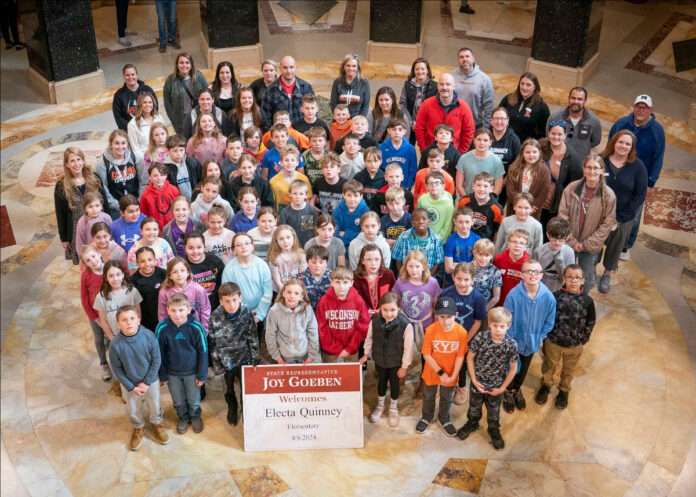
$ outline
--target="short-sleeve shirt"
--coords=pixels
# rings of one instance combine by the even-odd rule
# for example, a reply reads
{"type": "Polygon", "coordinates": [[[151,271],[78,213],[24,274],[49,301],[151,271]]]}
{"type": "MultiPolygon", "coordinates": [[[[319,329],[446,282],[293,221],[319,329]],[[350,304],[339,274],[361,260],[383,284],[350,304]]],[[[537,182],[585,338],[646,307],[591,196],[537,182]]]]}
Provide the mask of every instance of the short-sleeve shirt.
{"type": "Polygon", "coordinates": [[[458,171],[464,174],[465,178],[464,186],[467,194],[473,192],[473,187],[474,177],[481,172],[487,172],[492,175],[495,179],[504,175],[505,171],[502,161],[497,155],[491,152],[486,158],[480,159],[474,155],[474,151],[469,151],[460,157],[456,167],[458,171]]]}
{"type": "MultiPolygon", "coordinates": [[[[169,261],[175,257],[170,245],[167,241],[161,238],[158,238],[154,246],[151,247],[155,254],[155,261],[157,266],[166,270],[167,264],[169,261]]],[[[137,270],[136,251],[141,248],[142,240],[141,240],[133,244],[127,255],[128,270],[137,270]]]]}
{"type": "Polygon", "coordinates": [[[490,301],[492,294],[492,289],[502,287],[502,276],[500,271],[494,264],[490,264],[483,268],[474,267],[475,271],[474,288],[482,294],[486,302],[490,301]]]}
{"type": "Polygon", "coordinates": [[[441,296],[448,296],[454,298],[457,310],[457,315],[456,320],[468,333],[476,320],[484,321],[486,314],[486,302],[480,292],[474,288],[468,295],[463,295],[458,292],[455,286],[451,286],[442,291],[441,296]]]}
{"type": "Polygon", "coordinates": [[[447,240],[444,247],[444,256],[452,258],[454,263],[465,262],[471,262],[473,259],[473,246],[480,238],[476,233],[470,232],[468,237],[466,238],[461,237],[455,230],[447,240]]]}
{"type": "Polygon", "coordinates": [[[128,289],[126,287],[126,291],[120,292],[111,292],[108,298],[105,298],[100,291],[97,295],[93,307],[95,310],[104,312],[107,323],[114,335],[118,333],[119,329],[116,317],[116,314],[119,308],[125,305],[137,305],[142,302],[142,298],[139,292],[136,288],[128,289]]]}
{"type": "Polygon", "coordinates": [[[403,216],[398,221],[394,221],[389,212],[381,217],[381,225],[380,227],[382,234],[386,239],[397,240],[399,236],[411,227],[411,217],[410,213],[404,211],[403,216]]]}
{"type": "Polygon", "coordinates": [[[234,236],[234,232],[226,228],[223,228],[223,232],[219,235],[214,235],[208,230],[204,231],[205,245],[205,251],[217,256],[225,264],[231,261],[234,257],[233,249],[232,245],[234,236]]]}
{"type": "Polygon", "coordinates": [[[416,235],[414,228],[410,228],[400,235],[392,249],[392,259],[403,262],[408,254],[414,250],[418,250],[425,254],[427,264],[431,268],[436,264],[441,264],[444,260],[443,243],[430,227],[427,238],[421,238],[416,235]]]}
{"type": "Polygon", "coordinates": [[[401,297],[401,309],[409,320],[414,323],[421,322],[424,328],[430,325],[433,321],[432,309],[434,300],[441,294],[441,290],[436,280],[432,277],[424,284],[420,285],[416,285],[408,281],[403,281],[400,277],[391,290],[401,297]]]}
{"type": "Polygon", "coordinates": [[[343,198],[342,194],[343,186],[346,180],[340,177],[336,184],[329,184],[323,176],[314,180],[312,187],[312,191],[318,196],[320,209],[323,213],[331,214],[343,198]]]}
{"type": "Polygon", "coordinates": [[[476,334],[469,344],[469,350],[475,354],[474,361],[474,370],[477,380],[487,389],[497,388],[502,385],[507,374],[510,363],[518,360],[518,351],[516,342],[506,334],[502,343],[496,343],[492,341],[489,329],[476,334]]]}
{"type": "MultiPolygon", "coordinates": [[[[450,377],[454,372],[454,366],[457,358],[464,357],[467,351],[467,335],[465,330],[455,321],[453,329],[448,332],[444,331],[439,322],[435,322],[426,328],[424,341],[421,351],[423,355],[431,355],[437,363],[445,372],[450,377]]],[[[426,361],[421,375],[426,385],[441,385],[441,379],[426,361]]],[[[458,379],[453,377],[452,381],[444,386],[454,386],[458,379]]]]}
{"type": "Polygon", "coordinates": [[[311,183],[314,183],[318,179],[322,177],[320,162],[321,158],[317,159],[314,157],[310,149],[309,149],[302,153],[305,164],[304,168],[305,174],[308,178],[311,183]]]}
{"type": "MultiPolygon", "coordinates": [[[[329,254],[329,258],[327,266],[327,269],[331,271],[337,267],[337,257],[346,255],[346,250],[345,246],[341,240],[333,236],[327,248],[329,254]]],[[[315,237],[306,242],[304,246],[305,253],[311,246],[318,245],[316,237],[315,237]]]]}

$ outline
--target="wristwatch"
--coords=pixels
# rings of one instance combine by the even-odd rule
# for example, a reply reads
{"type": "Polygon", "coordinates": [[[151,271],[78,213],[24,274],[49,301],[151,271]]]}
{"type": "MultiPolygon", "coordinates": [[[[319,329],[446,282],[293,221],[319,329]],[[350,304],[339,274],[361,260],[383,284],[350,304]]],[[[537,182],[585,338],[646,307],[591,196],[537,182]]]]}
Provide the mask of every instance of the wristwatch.
{"type": "Polygon", "coordinates": [[[437,373],[438,376],[442,376],[444,374],[444,370],[442,368],[438,370],[437,373]]]}

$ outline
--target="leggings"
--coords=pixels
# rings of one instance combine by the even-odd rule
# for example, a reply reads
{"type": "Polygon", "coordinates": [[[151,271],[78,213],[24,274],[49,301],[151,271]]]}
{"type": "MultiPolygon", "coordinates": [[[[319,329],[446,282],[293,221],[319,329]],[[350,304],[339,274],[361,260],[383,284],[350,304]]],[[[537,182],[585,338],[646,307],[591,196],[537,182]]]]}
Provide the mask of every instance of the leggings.
{"type": "Polygon", "coordinates": [[[383,397],[386,395],[387,385],[389,383],[390,393],[390,398],[393,400],[397,400],[400,392],[400,382],[397,374],[399,367],[385,368],[375,364],[375,368],[378,375],[378,387],[377,392],[379,397],[383,397]]]}
{"type": "Polygon", "coordinates": [[[520,370],[515,376],[512,382],[508,385],[507,390],[514,391],[520,389],[525,379],[532,359],[534,355],[533,353],[529,355],[525,355],[519,354],[520,366],[520,370]]]}
{"type": "MultiPolygon", "coordinates": [[[[234,388],[235,377],[239,382],[241,388],[241,373],[242,369],[240,365],[224,372],[225,393],[224,397],[228,407],[228,411],[232,411],[236,412],[238,408],[238,403],[234,388]]],[[[240,404],[242,400],[240,397],[240,404]]]]}
{"type": "Polygon", "coordinates": [[[127,16],[128,12],[129,0],[115,0],[117,20],[118,38],[125,38],[125,30],[127,27],[127,16]]]}
{"type": "Polygon", "coordinates": [[[101,365],[107,364],[106,351],[108,347],[109,341],[105,333],[96,320],[90,320],[89,323],[93,333],[95,346],[101,365]]]}

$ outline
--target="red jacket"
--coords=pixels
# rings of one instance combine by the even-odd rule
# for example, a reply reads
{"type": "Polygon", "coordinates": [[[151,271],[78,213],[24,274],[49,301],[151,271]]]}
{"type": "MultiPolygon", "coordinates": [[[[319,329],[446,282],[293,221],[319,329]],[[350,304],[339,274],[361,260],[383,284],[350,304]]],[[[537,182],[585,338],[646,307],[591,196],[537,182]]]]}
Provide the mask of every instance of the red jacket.
{"type": "Polygon", "coordinates": [[[518,261],[513,261],[510,257],[508,249],[495,256],[492,263],[499,269],[501,274],[503,283],[501,289],[500,298],[496,306],[503,307],[507,294],[522,280],[522,266],[523,262],[531,258],[529,254],[525,251],[522,257],[518,261]]]}
{"type": "Polygon", "coordinates": [[[93,307],[95,299],[100,290],[103,279],[103,275],[94,273],[91,269],[85,268],[81,274],[81,278],[80,295],[83,308],[89,320],[97,320],[99,316],[97,311],[93,307]]]}
{"type": "Polygon", "coordinates": [[[324,352],[331,355],[338,355],[345,349],[350,355],[358,353],[359,344],[365,339],[370,319],[366,304],[355,289],[351,287],[345,300],[338,300],[333,288],[329,288],[325,295],[321,298],[317,307],[316,315],[319,328],[319,335],[321,347],[324,352]]]}
{"type": "Polygon", "coordinates": [[[473,117],[469,105],[460,99],[457,99],[458,105],[448,113],[442,108],[436,95],[425,100],[418,111],[415,127],[416,139],[421,151],[433,143],[434,139],[433,131],[436,125],[444,123],[449,124],[454,129],[454,134],[452,143],[462,154],[468,151],[472,141],[475,128],[473,117]]]}
{"type": "Polygon", "coordinates": [[[154,217],[157,221],[161,232],[164,226],[173,219],[172,204],[173,199],[180,195],[179,189],[175,186],[171,185],[166,179],[161,190],[157,190],[150,181],[140,199],[140,211],[146,216],[154,217]]]}
{"type": "Polygon", "coordinates": [[[368,309],[371,310],[377,310],[379,299],[395,285],[395,277],[392,271],[386,268],[381,268],[377,281],[377,290],[376,301],[372,302],[369,288],[369,284],[366,278],[356,274],[354,278],[354,287],[365,302],[368,309]]]}

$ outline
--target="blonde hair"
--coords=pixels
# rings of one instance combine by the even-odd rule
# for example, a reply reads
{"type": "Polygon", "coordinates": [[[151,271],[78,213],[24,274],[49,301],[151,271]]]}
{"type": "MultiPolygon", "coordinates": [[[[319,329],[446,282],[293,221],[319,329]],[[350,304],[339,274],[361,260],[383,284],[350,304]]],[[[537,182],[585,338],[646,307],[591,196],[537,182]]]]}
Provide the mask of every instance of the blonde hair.
{"type": "MultiPolygon", "coordinates": [[[[67,147],[64,152],[63,157],[63,177],[62,179],[63,193],[68,203],[70,209],[74,210],[76,206],[73,189],[74,176],[71,169],[67,166],[69,157],[72,154],[79,156],[83,162],[83,166],[82,175],[85,181],[86,191],[91,191],[101,195],[101,182],[94,173],[92,167],[87,164],[85,160],[85,156],[81,149],[74,147],[67,147]]],[[[102,200],[102,206],[104,201],[102,200]]]]}
{"type": "Polygon", "coordinates": [[[460,272],[470,275],[472,279],[475,278],[475,270],[471,263],[465,262],[459,262],[455,267],[452,273],[452,277],[456,276],[460,272]]]}
{"type": "MultiPolygon", "coordinates": [[[[149,137],[149,142],[148,147],[146,151],[146,155],[149,156],[152,161],[155,162],[153,155],[155,154],[157,148],[154,142],[153,135],[154,131],[160,128],[165,130],[168,139],[169,133],[165,124],[161,122],[153,122],[150,128],[149,137]]],[[[166,139],[165,141],[165,149],[166,147],[166,139]]]]}
{"type": "Polygon", "coordinates": [[[529,232],[523,229],[517,229],[512,232],[508,235],[507,239],[508,243],[512,238],[513,237],[520,237],[525,239],[528,245],[530,237],[530,236],[529,232]]]}
{"type": "Polygon", "coordinates": [[[361,114],[360,114],[351,118],[351,122],[357,122],[361,121],[367,124],[368,122],[367,118],[361,114]]]}
{"type": "Polygon", "coordinates": [[[421,277],[421,283],[424,284],[429,281],[431,276],[429,267],[425,256],[422,252],[418,250],[414,250],[408,254],[403,263],[400,271],[399,272],[399,276],[402,281],[407,282],[410,280],[410,277],[407,270],[407,266],[410,261],[414,260],[421,263],[423,267],[423,271],[421,277]]]}
{"type": "Polygon", "coordinates": [[[372,211],[367,211],[369,212],[366,212],[361,216],[359,225],[362,227],[363,223],[368,219],[372,219],[378,223],[379,226],[380,222],[380,218],[378,214],[376,212],[372,211]]]}
{"type": "Polygon", "coordinates": [[[481,240],[476,241],[473,247],[473,252],[478,253],[484,255],[489,255],[491,256],[495,254],[495,247],[494,243],[490,240],[486,238],[479,239],[481,240]]]}
{"type": "Polygon", "coordinates": [[[402,173],[402,178],[403,176],[403,170],[401,166],[397,163],[395,162],[391,162],[393,163],[388,164],[385,169],[385,175],[392,171],[398,170],[398,171],[402,173]]]}
{"type": "Polygon", "coordinates": [[[405,201],[405,195],[404,190],[400,187],[389,187],[385,193],[385,202],[401,201],[405,201]]]}
{"type": "Polygon", "coordinates": [[[293,244],[290,250],[297,261],[300,261],[304,255],[304,250],[300,247],[297,235],[294,229],[290,226],[286,224],[278,225],[272,236],[271,242],[267,254],[267,260],[271,263],[275,263],[278,256],[283,252],[278,242],[279,235],[284,231],[288,231],[292,233],[294,239],[293,244]]]}
{"type": "Polygon", "coordinates": [[[342,266],[337,266],[331,273],[331,280],[347,280],[354,281],[354,272],[349,268],[342,266]]]}
{"type": "Polygon", "coordinates": [[[510,326],[512,318],[512,315],[509,310],[504,307],[494,307],[488,311],[488,323],[504,323],[510,326]]]}
{"type": "Polygon", "coordinates": [[[152,94],[148,92],[143,92],[138,95],[136,103],[136,110],[133,118],[138,129],[141,129],[140,119],[142,118],[143,112],[142,106],[145,98],[150,98],[152,102],[153,108],[150,115],[153,119],[157,115],[157,111],[156,107],[155,100],[152,94]]]}
{"type": "Polygon", "coordinates": [[[278,293],[275,302],[283,305],[287,307],[283,294],[285,290],[288,286],[294,285],[299,286],[302,290],[302,296],[297,308],[299,312],[303,312],[306,307],[311,304],[308,295],[307,291],[303,283],[299,279],[295,278],[291,278],[285,281],[281,289],[278,293]]]}

